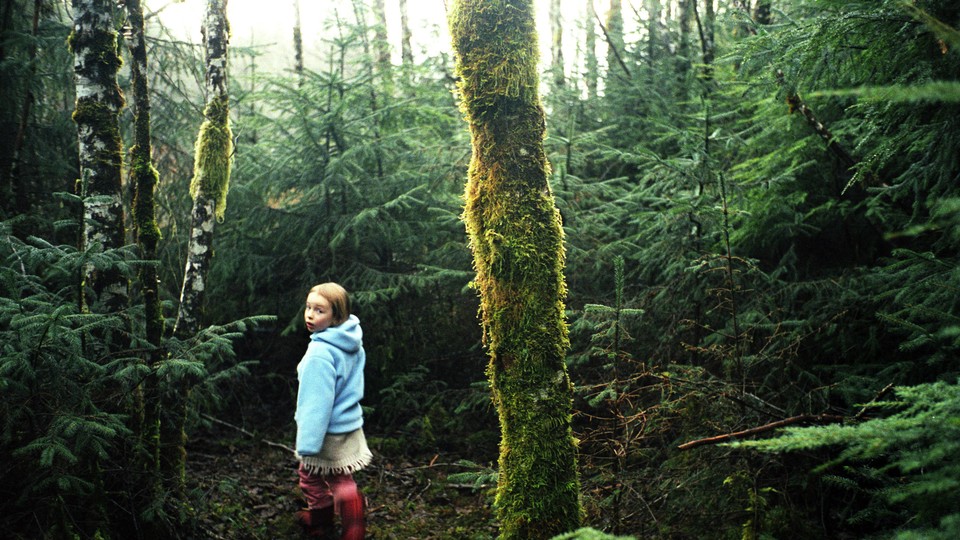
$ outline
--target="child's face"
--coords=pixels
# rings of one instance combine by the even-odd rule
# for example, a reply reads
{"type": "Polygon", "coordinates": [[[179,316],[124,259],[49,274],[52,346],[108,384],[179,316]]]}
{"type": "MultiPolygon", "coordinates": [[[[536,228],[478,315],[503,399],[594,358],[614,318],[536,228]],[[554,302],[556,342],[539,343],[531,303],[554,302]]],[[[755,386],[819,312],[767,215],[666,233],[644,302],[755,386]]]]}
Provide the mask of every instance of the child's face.
{"type": "Polygon", "coordinates": [[[304,318],[308,331],[312,333],[327,329],[331,325],[333,318],[333,311],[330,302],[324,297],[317,293],[311,292],[307,298],[304,314],[304,318]]]}

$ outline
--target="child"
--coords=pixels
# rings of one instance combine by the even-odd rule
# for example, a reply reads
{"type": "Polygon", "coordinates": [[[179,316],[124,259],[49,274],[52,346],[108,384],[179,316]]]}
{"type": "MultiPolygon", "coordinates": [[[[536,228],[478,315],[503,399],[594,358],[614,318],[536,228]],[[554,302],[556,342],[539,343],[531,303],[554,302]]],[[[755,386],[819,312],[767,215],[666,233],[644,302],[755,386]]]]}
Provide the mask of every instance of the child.
{"type": "Polygon", "coordinates": [[[335,513],[340,515],[343,532],[341,539],[363,539],[365,532],[363,498],[351,474],[367,466],[373,458],[364,438],[362,412],[359,402],[363,396],[365,353],[362,344],[362,331],[357,317],[350,314],[349,297],[344,288],[334,282],[314,286],[307,296],[304,317],[307,329],[311,334],[307,350],[297,368],[299,385],[295,418],[297,424],[296,455],[299,461],[299,484],[309,507],[296,513],[296,518],[310,536],[322,537],[333,525],[335,513]]]}

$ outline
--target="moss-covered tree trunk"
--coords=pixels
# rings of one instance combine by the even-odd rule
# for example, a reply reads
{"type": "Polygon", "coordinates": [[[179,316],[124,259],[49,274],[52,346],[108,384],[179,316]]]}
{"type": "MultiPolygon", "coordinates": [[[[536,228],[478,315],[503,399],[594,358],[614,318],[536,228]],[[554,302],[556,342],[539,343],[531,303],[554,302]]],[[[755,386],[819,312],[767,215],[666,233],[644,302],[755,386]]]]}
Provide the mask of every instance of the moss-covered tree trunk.
{"type": "MultiPolygon", "coordinates": [[[[229,30],[226,16],[227,0],[207,0],[202,29],[205,52],[205,88],[207,99],[203,119],[195,146],[195,158],[193,176],[190,187],[193,204],[191,215],[191,229],[179,309],[173,333],[183,339],[200,331],[203,303],[207,286],[207,277],[212,256],[215,223],[224,216],[230,171],[230,161],[233,149],[229,121],[228,78],[228,48],[229,30]]],[[[184,429],[190,381],[181,381],[166,392],[163,410],[164,418],[161,424],[161,465],[172,492],[182,495],[184,488],[185,443],[187,438],[184,429]]]]}
{"type": "MultiPolygon", "coordinates": [[[[133,109],[135,121],[135,140],[131,152],[131,178],[134,190],[133,212],[135,233],[142,260],[156,262],[158,245],[161,235],[156,216],[155,190],[159,179],[159,174],[153,164],[150,117],[150,98],[148,88],[148,66],[142,0],[127,0],[128,20],[131,30],[129,45],[132,61],[130,66],[133,86],[133,109]]],[[[134,415],[139,421],[135,427],[146,459],[140,464],[148,485],[141,500],[149,503],[160,496],[159,465],[159,446],[160,402],[156,378],[149,377],[139,393],[139,408],[134,415]]],[[[139,284],[145,307],[144,327],[146,339],[151,348],[146,351],[144,360],[152,370],[161,359],[161,341],[164,325],[159,298],[160,284],[156,265],[144,265],[139,271],[139,284]]]]}
{"type": "MultiPolygon", "coordinates": [[[[78,129],[80,175],[79,192],[83,199],[83,223],[80,244],[85,249],[98,244],[108,249],[121,247],[124,242],[124,218],[121,189],[122,143],[119,127],[119,114],[124,105],[124,98],[116,80],[121,61],[118,51],[117,33],[114,28],[114,2],[107,0],[73,0],[74,24],[69,43],[75,59],[74,67],[76,94],[76,104],[73,117],[78,129]]],[[[104,310],[117,311],[126,307],[128,297],[126,281],[116,269],[89,267],[85,271],[86,292],[92,296],[84,296],[87,302],[99,301],[104,310]]]]}
{"type": "Polygon", "coordinates": [[[502,538],[548,538],[579,526],[581,517],[575,443],[571,431],[572,387],[563,361],[568,348],[567,328],[563,315],[565,290],[563,237],[560,219],[548,181],[549,168],[543,148],[545,121],[538,90],[538,57],[532,0],[457,0],[449,18],[456,57],[461,104],[470,128],[473,150],[468,177],[464,217],[474,257],[484,339],[489,355],[488,373],[501,422],[499,477],[496,504],[502,538]]]}

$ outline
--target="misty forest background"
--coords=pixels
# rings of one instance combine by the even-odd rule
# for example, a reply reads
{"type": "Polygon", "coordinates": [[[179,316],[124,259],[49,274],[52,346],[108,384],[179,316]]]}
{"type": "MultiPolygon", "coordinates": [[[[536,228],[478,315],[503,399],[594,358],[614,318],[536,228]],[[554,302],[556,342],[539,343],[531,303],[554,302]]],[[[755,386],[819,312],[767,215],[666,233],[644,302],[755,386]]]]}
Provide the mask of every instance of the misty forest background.
{"type": "MultiPolygon", "coordinates": [[[[585,531],[652,538],[956,538],[960,533],[960,88],[960,3],[949,0],[602,0],[577,19],[549,4],[550,51],[539,62],[552,188],[565,233],[569,374],[574,386],[573,414],[585,531]]],[[[201,455],[242,462],[244,453],[272,452],[277,498],[294,511],[293,462],[281,447],[292,444],[295,368],[306,343],[300,308],[309,285],[330,280],[348,288],[364,328],[367,357],[366,429],[379,464],[360,479],[372,500],[371,535],[378,538],[489,538],[497,531],[492,505],[500,433],[485,370],[472,258],[461,217],[471,142],[455,92],[454,56],[448,46],[412,50],[409,36],[428,29],[404,27],[400,51],[388,50],[382,2],[342,1],[323,25],[322,48],[266,61],[256,43],[229,42],[229,110],[233,141],[226,212],[218,222],[197,331],[174,332],[187,257],[197,136],[207,100],[203,46],[182,40],[145,8],[156,220],[161,235],[152,258],[134,236],[130,149],[135,141],[131,60],[125,60],[118,79],[128,103],[120,112],[127,239],[121,247],[82,246],[74,58],[67,44],[76,7],[57,0],[3,0],[0,23],[0,528],[16,538],[295,537],[293,526],[259,520],[236,487],[260,472],[223,466],[180,483],[144,477],[147,433],[137,419],[155,388],[164,412],[185,418],[187,471],[201,455]],[[90,267],[118,272],[130,285],[129,300],[120,306],[83,294],[90,267]],[[157,271],[164,332],[157,342],[146,330],[144,269],[157,271]],[[389,485],[438,470],[414,488],[389,485]],[[457,512],[431,514],[431,506],[457,506],[457,512]],[[387,520],[391,495],[401,519],[387,520]],[[212,513],[227,527],[219,533],[209,525],[212,513]],[[304,67],[304,54],[323,67],[304,67]]],[[[129,58],[130,23],[119,5],[114,11],[121,53],[129,58]]],[[[298,21],[290,20],[289,40],[300,44],[298,21]]]]}

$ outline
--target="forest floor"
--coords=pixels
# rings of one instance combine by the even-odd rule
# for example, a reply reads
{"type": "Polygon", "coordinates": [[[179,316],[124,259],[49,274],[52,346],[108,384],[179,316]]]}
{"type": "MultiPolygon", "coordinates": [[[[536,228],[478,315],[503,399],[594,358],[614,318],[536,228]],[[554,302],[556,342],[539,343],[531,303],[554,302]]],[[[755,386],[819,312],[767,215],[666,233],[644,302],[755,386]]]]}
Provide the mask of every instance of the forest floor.
{"type": "MultiPolygon", "coordinates": [[[[294,512],[304,507],[297,485],[296,461],[290,451],[281,447],[282,434],[271,440],[270,428],[255,432],[208,416],[208,426],[193,435],[188,445],[187,481],[194,494],[199,539],[255,540],[307,538],[293,521],[294,512]]],[[[446,481],[449,474],[465,471],[457,456],[439,454],[385,457],[372,442],[375,464],[354,475],[367,500],[367,539],[486,539],[496,537],[497,530],[491,509],[491,485],[475,489],[470,485],[446,481]]]]}
{"type": "MultiPolygon", "coordinates": [[[[239,400],[237,406],[217,414],[217,418],[205,415],[204,425],[191,434],[187,447],[187,482],[192,491],[198,532],[189,539],[274,540],[307,538],[293,519],[295,511],[305,507],[297,482],[297,461],[288,447],[291,443],[292,405],[282,396],[278,398],[255,392],[256,397],[239,400]]],[[[385,452],[376,436],[376,428],[371,426],[367,434],[375,463],[354,475],[367,501],[367,539],[477,540],[495,538],[498,530],[491,510],[493,485],[483,485],[477,490],[468,482],[447,481],[450,474],[480,470],[459,461],[462,456],[433,452],[407,456],[394,440],[390,442],[391,449],[385,452]]]]}
{"type": "MultiPolygon", "coordinates": [[[[288,539],[307,538],[293,521],[294,512],[304,507],[297,482],[297,463],[290,452],[220,425],[194,437],[188,448],[187,480],[200,502],[196,507],[201,539],[288,539]]],[[[478,490],[466,485],[448,482],[446,477],[453,472],[463,472],[455,456],[436,455],[385,459],[373,448],[377,461],[370,467],[354,475],[367,501],[367,539],[483,539],[495,537],[497,531],[490,507],[490,487],[478,490]]]]}

